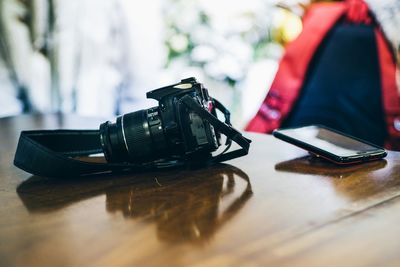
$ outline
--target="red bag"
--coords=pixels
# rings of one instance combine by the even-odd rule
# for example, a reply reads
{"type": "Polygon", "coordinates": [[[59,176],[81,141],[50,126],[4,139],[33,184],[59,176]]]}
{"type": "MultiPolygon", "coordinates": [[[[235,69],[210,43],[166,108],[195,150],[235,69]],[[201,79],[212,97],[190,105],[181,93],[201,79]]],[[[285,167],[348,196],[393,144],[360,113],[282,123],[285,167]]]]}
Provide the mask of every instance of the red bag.
{"type": "MultiPolygon", "coordinates": [[[[298,99],[301,90],[304,83],[307,71],[314,54],[328,33],[340,19],[344,18],[348,21],[358,23],[371,24],[374,20],[368,15],[369,9],[365,2],[361,0],[348,0],[343,2],[329,3],[317,3],[312,5],[304,16],[303,23],[303,30],[296,40],[288,45],[284,55],[280,62],[278,71],[267,95],[255,117],[250,122],[244,130],[265,133],[270,133],[281,126],[283,121],[289,114],[298,99]]],[[[388,136],[385,142],[385,147],[389,149],[400,150],[400,97],[397,90],[396,81],[396,68],[395,61],[389,45],[386,41],[379,26],[375,26],[375,35],[378,52],[378,57],[383,105],[388,136]]]]}

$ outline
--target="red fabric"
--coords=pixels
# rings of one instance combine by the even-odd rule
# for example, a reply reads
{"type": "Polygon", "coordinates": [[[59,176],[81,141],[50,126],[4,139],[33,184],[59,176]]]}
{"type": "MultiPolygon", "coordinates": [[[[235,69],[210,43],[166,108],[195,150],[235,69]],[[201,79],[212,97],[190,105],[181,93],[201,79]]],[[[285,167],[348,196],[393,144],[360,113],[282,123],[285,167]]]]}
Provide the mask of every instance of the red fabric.
{"type": "Polygon", "coordinates": [[[370,24],[372,21],[368,14],[369,10],[368,6],[367,5],[364,1],[358,0],[347,0],[346,2],[347,6],[346,19],[354,23],[359,23],[370,24]]]}
{"type": "MultiPolygon", "coordinates": [[[[249,123],[245,129],[247,131],[266,133],[270,133],[275,129],[279,128],[282,122],[288,115],[295,103],[298,97],[304,81],[308,67],[314,54],[326,35],[332,28],[339,19],[344,17],[349,21],[353,23],[359,23],[370,24],[372,21],[369,15],[369,9],[365,2],[361,0],[348,0],[344,2],[328,3],[321,3],[313,4],[305,15],[303,22],[303,30],[299,36],[291,43],[286,48],[285,53],[280,62],[278,70],[270,89],[259,110],[255,116],[249,123]]],[[[383,105],[385,110],[387,127],[389,136],[385,146],[390,149],[400,149],[400,99],[396,89],[395,76],[395,66],[394,59],[391,55],[388,45],[384,39],[381,31],[377,29],[376,34],[379,60],[381,71],[381,76],[383,100],[383,105]]]]}
{"type": "Polygon", "coordinates": [[[384,108],[386,116],[386,120],[387,128],[389,136],[386,142],[385,146],[389,149],[396,150],[400,150],[400,97],[397,90],[396,79],[396,67],[394,58],[381,30],[377,29],[376,28],[375,33],[378,51],[379,61],[381,76],[381,81],[382,95],[384,104],[384,108]]]}

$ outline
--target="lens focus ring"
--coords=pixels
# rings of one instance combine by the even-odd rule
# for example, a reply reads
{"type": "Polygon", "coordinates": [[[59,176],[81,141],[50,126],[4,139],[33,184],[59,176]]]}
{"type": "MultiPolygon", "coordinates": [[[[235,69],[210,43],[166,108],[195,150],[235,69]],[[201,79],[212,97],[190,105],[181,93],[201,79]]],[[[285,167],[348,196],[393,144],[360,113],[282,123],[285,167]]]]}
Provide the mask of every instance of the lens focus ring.
{"type": "Polygon", "coordinates": [[[132,160],[140,160],[138,161],[146,160],[152,153],[152,140],[150,132],[149,125],[147,119],[147,110],[141,110],[136,112],[135,112],[124,115],[121,119],[122,120],[121,127],[123,124],[123,131],[125,142],[129,155],[132,160]]]}
{"type": "Polygon", "coordinates": [[[104,123],[100,126],[100,140],[104,154],[108,162],[132,162],[136,163],[149,162],[156,159],[161,159],[168,153],[166,136],[164,134],[162,123],[158,107],[154,107],[146,110],[141,110],[118,117],[115,123],[108,122],[104,123]]]}

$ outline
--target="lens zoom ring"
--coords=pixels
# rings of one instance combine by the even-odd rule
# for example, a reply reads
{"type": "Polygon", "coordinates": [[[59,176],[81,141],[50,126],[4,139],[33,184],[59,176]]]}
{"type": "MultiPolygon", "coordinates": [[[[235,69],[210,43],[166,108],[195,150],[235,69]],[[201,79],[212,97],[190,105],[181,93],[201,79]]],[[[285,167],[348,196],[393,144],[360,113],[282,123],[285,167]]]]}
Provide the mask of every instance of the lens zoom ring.
{"type": "Polygon", "coordinates": [[[147,110],[141,110],[136,112],[135,112],[124,115],[123,122],[126,141],[128,147],[129,153],[130,158],[137,160],[145,160],[149,158],[152,154],[152,141],[147,120],[147,110]]]}

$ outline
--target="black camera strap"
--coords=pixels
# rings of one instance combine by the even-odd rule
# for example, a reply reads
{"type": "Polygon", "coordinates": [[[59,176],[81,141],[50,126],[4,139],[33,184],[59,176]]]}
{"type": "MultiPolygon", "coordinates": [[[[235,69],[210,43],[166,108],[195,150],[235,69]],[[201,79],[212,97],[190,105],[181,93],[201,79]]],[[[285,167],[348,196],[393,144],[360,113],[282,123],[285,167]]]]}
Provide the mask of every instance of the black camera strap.
{"type": "MultiPolygon", "coordinates": [[[[190,96],[187,95],[181,98],[181,100],[188,107],[195,112],[201,117],[209,122],[216,130],[220,132],[226,136],[228,140],[231,140],[238,144],[241,148],[227,153],[224,153],[212,158],[212,162],[220,162],[232,159],[238,157],[243,156],[248,154],[249,149],[251,141],[243,136],[241,133],[226,123],[221,121],[203,108],[190,96]]],[[[221,103],[217,102],[216,108],[220,109],[226,116],[227,110],[221,103]]]]}
{"type": "Polygon", "coordinates": [[[84,157],[102,152],[99,136],[99,131],[95,130],[39,130],[37,131],[23,131],[20,136],[14,160],[14,165],[26,171],[35,175],[50,177],[69,177],[80,176],[113,171],[121,171],[132,168],[141,169],[146,166],[137,164],[125,163],[115,163],[93,162],[76,159],[80,156],[84,157]]]}
{"type": "MultiPolygon", "coordinates": [[[[96,162],[90,158],[80,159],[78,157],[86,157],[94,154],[103,153],[98,130],[38,130],[36,131],[23,131],[20,136],[14,160],[14,165],[25,171],[35,175],[49,177],[74,177],[109,172],[138,171],[148,169],[157,169],[181,166],[186,163],[182,160],[167,160],[163,161],[137,164],[131,163],[116,163],[96,162]]],[[[194,100],[190,96],[186,96],[181,99],[183,103],[212,125],[220,132],[238,144],[242,148],[237,150],[215,156],[210,158],[210,162],[221,162],[241,156],[246,155],[249,149],[249,145],[251,141],[243,137],[240,133],[205,110],[194,100]]],[[[224,109],[221,103],[216,108],[224,109]]]]}

